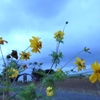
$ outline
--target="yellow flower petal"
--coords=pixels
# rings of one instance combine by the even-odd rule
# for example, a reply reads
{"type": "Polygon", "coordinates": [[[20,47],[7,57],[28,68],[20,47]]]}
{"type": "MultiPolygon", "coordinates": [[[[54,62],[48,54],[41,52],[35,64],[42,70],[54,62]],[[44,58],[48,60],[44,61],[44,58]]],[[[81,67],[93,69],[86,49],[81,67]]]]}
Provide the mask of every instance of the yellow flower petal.
{"type": "Polygon", "coordinates": [[[23,59],[25,60],[30,59],[30,55],[31,57],[30,52],[27,52],[27,53],[23,51],[22,52],[20,55],[21,55],[20,60],[24,60],[23,59]]]}
{"type": "Polygon", "coordinates": [[[98,67],[98,62],[94,62],[96,63],[91,64],[92,70],[95,71],[96,71],[96,70],[98,67]]]}
{"type": "Polygon", "coordinates": [[[54,38],[58,41],[62,41],[62,40],[64,37],[64,33],[60,30],[55,33],[54,34],[54,38]]]}
{"type": "Polygon", "coordinates": [[[34,38],[29,40],[31,44],[30,43],[30,47],[33,49],[31,51],[36,53],[39,52],[40,53],[39,49],[43,48],[42,47],[42,42],[40,40],[39,42],[40,38],[37,38],[33,36],[31,37],[34,38]]]}
{"type": "Polygon", "coordinates": [[[2,39],[2,37],[0,37],[0,44],[4,45],[3,44],[5,43],[3,42],[8,43],[7,41],[2,39]]]}
{"type": "Polygon", "coordinates": [[[78,71],[82,70],[82,68],[85,69],[86,68],[85,65],[85,60],[81,59],[77,57],[76,58],[76,62],[73,63],[78,67],[78,71]]]}
{"type": "Polygon", "coordinates": [[[52,86],[51,88],[50,86],[46,88],[46,92],[47,96],[52,96],[53,95],[53,91],[52,86]]]}
{"type": "Polygon", "coordinates": [[[9,78],[16,78],[18,75],[18,70],[13,68],[9,68],[11,69],[8,69],[9,78]]]}
{"type": "Polygon", "coordinates": [[[78,71],[82,70],[82,67],[80,66],[78,66],[78,71]]]}
{"type": "Polygon", "coordinates": [[[56,68],[57,72],[61,72],[61,69],[60,68],[56,68]]]}
{"type": "Polygon", "coordinates": [[[47,92],[47,96],[53,96],[53,91],[49,92],[47,92]]]}
{"type": "Polygon", "coordinates": [[[92,74],[89,78],[89,79],[91,82],[92,83],[96,82],[97,78],[97,75],[96,74],[92,74]]]}

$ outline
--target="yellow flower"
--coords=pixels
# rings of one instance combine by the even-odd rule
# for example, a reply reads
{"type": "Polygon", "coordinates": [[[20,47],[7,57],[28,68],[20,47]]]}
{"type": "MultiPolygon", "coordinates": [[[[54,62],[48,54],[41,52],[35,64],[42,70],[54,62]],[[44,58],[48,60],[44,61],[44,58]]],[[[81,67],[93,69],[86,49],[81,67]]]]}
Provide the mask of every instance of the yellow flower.
{"type": "Polygon", "coordinates": [[[20,60],[24,60],[23,59],[25,60],[30,59],[30,52],[27,52],[27,53],[23,51],[22,52],[20,55],[21,55],[20,60]]]}
{"type": "Polygon", "coordinates": [[[64,33],[60,30],[58,31],[54,34],[54,38],[58,41],[61,42],[64,37],[64,33]]]}
{"type": "Polygon", "coordinates": [[[89,79],[91,82],[92,83],[96,82],[96,80],[99,80],[100,82],[100,64],[97,63],[99,62],[94,62],[96,63],[91,64],[92,69],[94,72],[94,73],[90,75],[89,79]]]}
{"type": "Polygon", "coordinates": [[[53,96],[53,91],[52,87],[49,86],[49,88],[48,86],[46,90],[47,96],[53,96]]]}
{"type": "Polygon", "coordinates": [[[77,61],[73,63],[76,64],[78,68],[78,71],[82,70],[82,68],[85,69],[86,68],[85,65],[85,60],[81,59],[77,57],[76,60],[77,61]]]}
{"type": "Polygon", "coordinates": [[[36,53],[39,52],[40,53],[39,49],[43,48],[42,47],[42,42],[40,40],[39,42],[40,38],[37,38],[33,36],[31,37],[34,38],[29,40],[31,44],[30,43],[30,47],[33,49],[31,51],[36,53]]]}
{"type": "Polygon", "coordinates": [[[0,37],[0,44],[4,45],[4,42],[9,43],[7,41],[2,39],[2,37],[0,37]]]}
{"type": "Polygon", "coordinates": [[[64,74],[62,70],[60,68],[56,68],[56,71],[55,76],[57,79],[61,79],[62,78],[64,74]]]}
{"type": "Polygon", "coordinates": [[[61,69],[60,68],[56,68],[57,72],[61,72],[61,69]]]}
{"type": "Polygon", "coordinates": [[[18,75],[18,70],[13,68],[10,68],[9,70],[8,68],[9,78],[16,78],[18,75]]]}
{"type": "Polygon", "coordinates": [[[53,91],[49,92],[47,92],[47,96],[53,96],[53,91]]]}

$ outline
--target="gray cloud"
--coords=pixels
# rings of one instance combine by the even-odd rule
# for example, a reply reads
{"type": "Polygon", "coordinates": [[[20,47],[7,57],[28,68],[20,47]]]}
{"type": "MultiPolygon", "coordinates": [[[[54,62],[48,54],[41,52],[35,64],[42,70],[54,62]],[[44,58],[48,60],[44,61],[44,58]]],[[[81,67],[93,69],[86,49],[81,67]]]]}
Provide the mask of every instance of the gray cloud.
{"type": "MultiPolygon", "coordinates": [[[[4,47],[5,53],[4,51],[5,55],[10,50],[19,48],[17,49],[20,51],[26,48],[29,44],[29,40],[27,39],[32,38],[30,37],[34,35],[41,37],[41,39],[43,43],[43,47],[41,51],[41,54],[32,54],[35,56],[30,60],[38,61],[42,61],[47,64],[51,64],[51,57],[47,56],[52,52],[50,51],[55,51],[55,45],[56,47],[55,39],[52,38],[55,36],[53,36],[56,31],[61,30],[63,29],[66,19],[69,22],[65,29],[65,33],[64,42],[65,43],[60,46],[60,51],[62,51],[64,55],[64,57],[61,61],[61,65],[62,65],[86,46],[87,47],[89,47],[92,54],[90,55],[86,53],[83,53],[78,56],[88,61],[86,62],[87,66],[96,60],[100,61],[99,57],[100,53],[99,40],[100,34],[100,21],[99,23],[100,16],[100,12],[99,14],[100,5],[99,7],[100,2],[99,0],[95,1],[95,0],[82,1],[76,0],[77,1],[72,0],[68,1],[64,0],[63,1],[53,0],[43,0],[39,1],[27,0],[14,0],[16,1],[9,0],[9,2],[7,2],[7,0],[3,1],[0,1],[0,35],[9,41],[9,44],[6,51],[6,47],[4,47]],[[17,40],[16,41],[16,42],[13,41],[17,40]],[[20,41],[20,46],[19,44],[20,41]]],[[[69,66],[73,66],[72,62],[76,60],[74,58],[69,64],[69,66]]]]}
{"type": "MultiPolygon", "coordinates": [[[[34,1],[30,0],[28,1],[26,0],[22,1],[18,0],[16,1],[12,1],[7,3],[7,2],[2,3],[2,4],[0,8],[2,10],[0,10],[2,17],[1,15],[2,19],[0,21],[0,27],[1,25],[0,29],[1,33],[4,32],[8,32],[13,29],[20,29],[18,28],[23,29],[25,28],[30,29],[42,29],[44,26],[44,29],[46,29],[45,26],[51,21],[47,21],[47,20],[51,20],[49,19],[56,17],[60,13],[63,8],[65,4],[65,2],[59,1],[48,1],[50,0],[44,1],[44,0],[37,2],[39,1],[34,1]],[[46,22],[46,25],[45,23],[46,22]]],[[[48,25],[51,26],[51,24],[48,25]]]]}

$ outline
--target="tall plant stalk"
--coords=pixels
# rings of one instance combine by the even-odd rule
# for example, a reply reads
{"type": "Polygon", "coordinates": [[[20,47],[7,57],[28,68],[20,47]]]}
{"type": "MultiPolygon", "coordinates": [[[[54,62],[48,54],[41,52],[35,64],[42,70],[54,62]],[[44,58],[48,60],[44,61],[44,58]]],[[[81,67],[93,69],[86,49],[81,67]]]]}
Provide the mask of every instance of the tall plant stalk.
{"type": "MultiPolygon", "coordinates": [[[[6,67],[6,64],[4,58],[1,47],[1,44],[0,46],[0,50],[3,62],[4,62],[4,67],[6,67]]],[[[3,91],[2,99],[5,100],[5,92],[3,91]]],[[[5,80],[4,74],[4,72],[2,77],[3,79],[3,84],[5,80]]],[[[4,89],[4,84],[3,87],[4,89]]]]}
{"type": "MultiPolygon", "coordinates": [[[[57,42],[56,50],[56,54],[57,54],[59,49],[60,43],[61,42],[57,42]]],[[[56,58],[55,58],[50,68],[51,70],[56,61],[56,58]]],[[[66,24],[68,24],[67,20],[66,22],[63,29],[63,34],[66,26],[66,24]]],[[[47,72],[50,73],[50,72],[51,71],[47,72]]]]}
{"type": "Polygon", "coordinates": [[[79,52],[69,60],[68,60],[64,66],[60,68],[62,69],[73,59],[78,55],[84,51],[85,50],[82,50],[79,52]]]}

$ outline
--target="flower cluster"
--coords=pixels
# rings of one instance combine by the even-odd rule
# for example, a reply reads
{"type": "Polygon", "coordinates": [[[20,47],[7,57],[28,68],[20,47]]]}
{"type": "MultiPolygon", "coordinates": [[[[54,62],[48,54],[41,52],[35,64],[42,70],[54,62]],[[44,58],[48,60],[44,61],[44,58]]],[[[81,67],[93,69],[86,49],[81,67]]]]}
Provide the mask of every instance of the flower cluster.
{"type": "Polygon", "coordinates": [[[53,96],[53,91],[52,87],[49,86],[49,88],[48,86],[46,90],[47,96],[53,96]]]}
{"type": "Polygon", "coordinates": [[[56,68],[57,72],[61,72],[61,69],[60,68],[56,68]]]}
{"type": "Polygon", "coordinates": [[[11,68],[7,70],[8,74],[9,74],[9,78],[16,78],[18,75],[18,70],[13,68],[11,68]]]}

